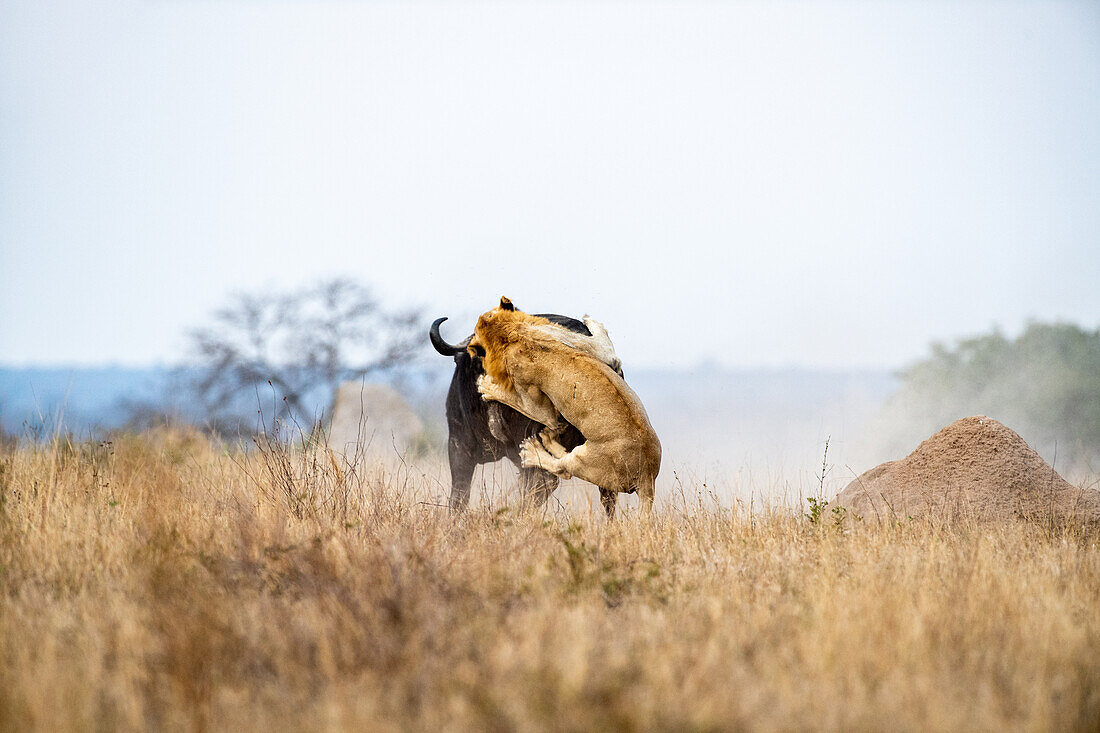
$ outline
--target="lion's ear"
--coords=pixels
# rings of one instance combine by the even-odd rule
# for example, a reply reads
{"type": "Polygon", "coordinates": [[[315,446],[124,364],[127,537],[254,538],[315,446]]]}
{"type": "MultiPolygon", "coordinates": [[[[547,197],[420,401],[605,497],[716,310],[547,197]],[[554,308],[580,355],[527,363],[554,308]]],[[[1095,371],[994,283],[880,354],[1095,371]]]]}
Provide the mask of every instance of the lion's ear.
{"type": "Polygon", "coordinates": [[[514,311],[515,307],[510,299],[502,295],[499,306],[501,310],[514,311]]]}
{"type": "Polygon", "coordinates": [[[476,336],[476,335],[467,341],[466,352],[470,357],[475,359],[484,357],[486,354],[484,347],[476,336]]]}

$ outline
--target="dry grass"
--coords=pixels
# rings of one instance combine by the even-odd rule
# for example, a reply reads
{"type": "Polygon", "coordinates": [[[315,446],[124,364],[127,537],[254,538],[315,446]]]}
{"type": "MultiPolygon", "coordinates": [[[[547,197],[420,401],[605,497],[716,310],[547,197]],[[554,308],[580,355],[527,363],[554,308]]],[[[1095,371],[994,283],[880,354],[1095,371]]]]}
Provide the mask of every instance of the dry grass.
{"type": "Polygon", "coordinates": [[[656,517],[570,523],[550,515],[482,511],[457,519],[417,501],[417,474],[401,467],[356,476],[319,453],[266,444],[265,451],[229,454],[195,433],[164,432],[116,438],[113,444],[5,448],[0,462],[0,726],[9,730],[300,729],[684,729],[1097,730],[1100,719],[1100,552],[1095,534],[1022,524],[944,528],[915,523],[882,527],[829,515],[815,524],[788,512],[709,511],[670,507],[656,517]]]}

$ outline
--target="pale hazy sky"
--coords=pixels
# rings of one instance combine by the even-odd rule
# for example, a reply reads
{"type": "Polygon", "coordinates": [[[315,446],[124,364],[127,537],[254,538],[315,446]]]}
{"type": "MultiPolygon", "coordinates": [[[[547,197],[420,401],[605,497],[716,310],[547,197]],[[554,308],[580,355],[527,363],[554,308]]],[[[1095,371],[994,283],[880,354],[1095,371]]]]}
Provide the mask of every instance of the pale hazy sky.
{"type": "Polygon", "coordinates": [[[626,364],[686,366],[707,358],[730,365],[897,366],[923,354],[928,342],[1001,327],[1013,334],[1030,318],[1100,325],[1100,3],[923,2],[236,2],[0,0],[0,363],[144,363],[179,359],[184,336],[233,290],[280,289],[339,274],[371,283],[389,300],[452,316],[454,339],[504,293],[525,309],[594,315],[604,320],[626,364]]]}

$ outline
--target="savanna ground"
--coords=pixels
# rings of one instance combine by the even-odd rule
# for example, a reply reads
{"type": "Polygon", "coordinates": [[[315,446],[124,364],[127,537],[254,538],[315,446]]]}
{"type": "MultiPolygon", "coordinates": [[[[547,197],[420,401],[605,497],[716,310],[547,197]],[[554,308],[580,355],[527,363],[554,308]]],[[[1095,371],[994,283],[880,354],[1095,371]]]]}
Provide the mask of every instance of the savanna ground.
{"type": "Polygon", "coordinates": [[[655,517],[572,520],[551,511],[481,510],[456,518],[423,499],[438,492],[415,469],[396,463],[350,473],[324,451],[262,441],[260,448],[242,452],[186,430],[114,436],[109,443],[75,443],[65,439],[2,448],[0,463],[0,725],[4,730],[316,730],[320,729],[519,730],[665,729],[1100,730],[1100,550],[1096,531],[1036,524],[936,526],[918,521],[882,526],[841,514],[741,507],[717,509],[685,493],[668,499],[655,517]]]}

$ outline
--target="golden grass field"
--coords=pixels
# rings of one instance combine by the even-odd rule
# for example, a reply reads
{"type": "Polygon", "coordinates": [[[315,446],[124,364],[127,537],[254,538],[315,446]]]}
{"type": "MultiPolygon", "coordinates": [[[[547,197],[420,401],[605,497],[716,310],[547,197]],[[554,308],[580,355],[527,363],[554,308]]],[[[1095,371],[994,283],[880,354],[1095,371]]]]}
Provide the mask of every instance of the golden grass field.
{"type": "Polygon", "coordinates": [[[1095,531],[1024,524],[942,527],[919,522],[882,526],[826,512],[818,523],[791,509],[712,509],[689,496],[665,497],[655,517],[567,519],[552,511],[476,510],[459,518],[422,500],[439,492],[416,469],[397,464],[350,474],[325,452],[263,442],[261,450],[226,449],[195,432],[167,431],[115,436],[111,443],[7,445],[0,456],[0,726],[5,730],[847,730],[1100,730],[1100,549],[1095,531]]]}

